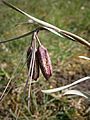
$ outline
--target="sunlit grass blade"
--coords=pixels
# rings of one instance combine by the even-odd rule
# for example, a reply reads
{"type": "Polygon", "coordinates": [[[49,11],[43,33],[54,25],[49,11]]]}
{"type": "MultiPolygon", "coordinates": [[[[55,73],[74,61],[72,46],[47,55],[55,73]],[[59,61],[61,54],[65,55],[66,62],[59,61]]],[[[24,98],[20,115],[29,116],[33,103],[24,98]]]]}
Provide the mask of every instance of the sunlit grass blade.
{"type": "Polygon", "coordinates": [[[67,38],[70,37],[84,45],[85,45],[90,48],[90,43],[84,39],[72,33],[68,32],[64,30],[61,31],[61,32],[63,36],[63,34],[68,36],[66,36],[67,38]]]}
{"type": "Polygon", "coordinates": [[[84,39],[70,32],[68,32],[57,27],[44,21],[38,19],[28,14],[20,9],[9,3],[3,0],[3,3],[17,11],[31,19],[33,21],[37,23],[43,27],[44,27],[48,30],[51,32],[55,33],[56,34],[60,34],[61,37],[62,35],[67,38],[70,38],[71,40],[71,37],[73,41],[73,39],[85,45],[90,48],[90,43],[84,39]],[[69,36],[65,36],[65,34],[67,35],[69,36]],[[50,29],[48,29],[48,28],[49,28],[50,29]],[[51,29],[52,29],[52,30],[51,31],[51,29]]]}
{"type": "Polygon", "coordinates": [[[60,87],[52,89],[46,90],[42,90],[43,93],[52,93],[64,90],[65,89],[69,88],[82,82],[88,80],[90,80],[90,76],[89,76],[82,78],[70,84],[60,87]]]}
{"type": "MultiPolygon", "coordinates": [[[[38,19],[28,14],[20,9],[9,3],[3,0],[2,0],[4,4],[5,4],[15,10],[28,17],[29,19],[30,17],[30,21],[29,21],[31,24],[31,20],[34,22],[44,26],[44,28],[45,26],[48,31],[50,28],[51,26],[51,30],[53,28],[57,29],[55,28],[58,28],[48,23],[38,19]],[[47,28],[48,26],[49,28],[47,28]]],[[[58,32],[57,34],[59,34],[58,32]]],[[[53,31],[54,31],[54,30],[53,29],[53,31]]],[[[56,32],[57,32],[57,31],[56,30],[56,32]]]]}
{"type": "MultiPolygon", "coordinates": [[[[29,18],[31,19],[27,22],[30,22],[30,24],[32,19],[33,23],[35,22],[36,23],[40,24],[40,25],[45,27],[46,29],[56,34],[57,33],[58,35],[59,33],[58,34],[56,30],[55,30],[51,28],[56,28],[54,29],[58,28],[48,23],[38,19],[28,14],[20,9],[9,3],[3,0],[2,0],[4,4],[5,4],[15,10],[28,17],[29,18]],[[52,29],[52,30],[51,31],[51,29],[52,29]],[[54,31],[55,31],[56,32],[54,32],[54,31]]],[[[61,34],[60,36],[62,36],[61,34]]]]}
{"type": "Polygon", "coordinates": [[[84,94],[81,92],[77,90],[67,90],[62,94],[65,95],[74,95],[83,97],[87,99],[89,98],[84,94]]]}
{"type": "Polygon", "coordinates": [[[50,28],[46,27],[44,27],[44,28],[53,33],[60,37],[64,38],[63,35],[60,34],[54,30],[50,28]]]}
{"type": "Polygon", "coordinates": [[[80,56],[78,57],[82,59],[89,60],[90,62],[90,58],[85,56],[80,56]]]}

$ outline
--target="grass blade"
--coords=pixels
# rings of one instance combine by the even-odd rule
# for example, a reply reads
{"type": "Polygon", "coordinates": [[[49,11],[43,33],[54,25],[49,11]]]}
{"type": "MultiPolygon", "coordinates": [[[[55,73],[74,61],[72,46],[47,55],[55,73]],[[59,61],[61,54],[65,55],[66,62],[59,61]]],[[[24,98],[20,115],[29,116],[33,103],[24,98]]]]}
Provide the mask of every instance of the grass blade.
{"type": "Polygon", "coordinates": [[[89,60],[90,62],[90,58],[85,56],[80,56],[78,57],[82,59],[89,60]]]}
{"type": "Polygon", "coordinates": [[[66,90],[64,94],[62,95],[75,95],[83,97],[87,99],[89,98],[81,92],[77,90],[66,90]]]}
{"type": "Polygon", "coordinates": [[[52,93],[56,92],[61,91],[68,88],[78,84],[84,81],[89,80],[90,80],[90,76],[89,76],[82,78],[72,83],[65,86],[60,87],[52,89],[46,90],[42,90],[43,93],[52,93]]]}
{"type": "Polygon", "coordinates": [[[60,36],[62,36],[63,35],[64,37],[69,38],[73,40],[73,39],[83,44],[90,48],[90,43],[84,39],[70,32],[67,32],[68,31],[63,30],[53,25],[41,20],[40,20],[26,13],[26,12],[25,12],[20,9],[14,6],[15,6],[3,0],[3,3],[10,7],[13,9],[28,17],[28,18],[30,18],[32,21],[34,21],[35,23],[37,23],[43,27],[45,27],[46,29],[56,34],[57,33],[57,34],[62,34],[60,36]],[[66,36],[65,36],[66,33],[66,36]],[[48,29],[48,28],[50,28],[48,29]],[[53,29],[51,30],[51,29],[53,29]],[[54,32],[54,31],[56,31],[54,32]],[[55,32],[57,32],[55,33],[55,32]]]}

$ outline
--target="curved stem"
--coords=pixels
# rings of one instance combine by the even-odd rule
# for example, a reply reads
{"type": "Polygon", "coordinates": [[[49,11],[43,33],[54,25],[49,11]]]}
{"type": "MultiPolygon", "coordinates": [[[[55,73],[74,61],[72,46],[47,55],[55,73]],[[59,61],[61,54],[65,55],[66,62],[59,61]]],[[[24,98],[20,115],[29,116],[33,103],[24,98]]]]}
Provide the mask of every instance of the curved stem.
{"type": "MultiPolygon", "coordinates": [[[[18,65],[15,67],[15,70],[13,72],[11,78],[9,80],[1,96],[0,96],[0,102],[3,101],[3,98],[4,98],[6,91],[8,88],[10,84],[12,81],[16,76],[19,76],[19,73],[17,73],[17,69],[18,69],[18,67],[21,64],[22,58],[24,57],[24,53],[23,56],[20,58],[18,65]],[[16,73],[17,73],[17,74],[16,73]],[[16,75],[15,74],[16,74],[16,75]],[[15,75],[15,76],[14,75],[15,75]]],[[[20,72],[22,71],[23,68],[23,69],[26,63],[26,60],[22,67],[20,68],[20,72]]]]}
{"type": "Polygon", "coordinates": [[[36,31],[41,30],[45,30],[45,29],[41,27],[37,27],[35,30],[31,31],[28,32],[24,34],[10,39],[2,41],[0,41],[0,44],[5,43],[12,41],[14,41],[21,38],[25,37],[32,34],[36,31]]]}
{"type": "Polygon", "coordinates": [[[40,46],[42,45],[38,37],[38,33],[36,33],[35,37],[38,42],[40,46]]]}
{"type": "Polygon", "coordinates": [[[90,43],[84,39],[72,33],[61,29],[55,26],[44,21],[38,19],[28,14],[20,9],[9,3],[3,0],[3,3],[15,10],[26,16],[36,23],[37,23],[43,27],[44,28],[50,31],[50,32],[54,32],[52,33],[56,34],[60,36],[63,36],[67,38],[70,38],[71,40],[75,40],[83,44],[84,45],[85,45],[90,48],[90,43]]]}

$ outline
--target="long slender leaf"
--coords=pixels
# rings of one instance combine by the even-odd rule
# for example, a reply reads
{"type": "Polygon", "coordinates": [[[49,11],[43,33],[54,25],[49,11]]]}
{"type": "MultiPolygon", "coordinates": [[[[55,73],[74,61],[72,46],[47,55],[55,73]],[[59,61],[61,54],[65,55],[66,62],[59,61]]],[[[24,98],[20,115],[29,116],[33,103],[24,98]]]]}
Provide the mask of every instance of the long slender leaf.
{"type": "Polygon", "coordinates": [[[62,35],[67,38],[69,38],[73,40],[73,39],[85,45],[90,48],[90,43],[84,39],[70,32],[68,32],[57,27],[44,21],[38,19],[28,14],[20,9],[9,3],[3,0],[3,3],[17,11],[31,19],[33,21],[37,23],[43,27],[44,27],[48,30],[51,32],[55,33],[56,35],[56,33],[61,35],[62,37],[62,35]],[[50,29],[48,29],[48,28],[49,28],[50,29]],[[51,29],[52,29],[52,30],[51,31],[51,29]]]}
{"type": "Polygon", "coordinates": [[[64,94],[62,95],[75,95],[83,97],[87,99],[89,98],[81,92],[77,90],[66,90],[64,94]]]}
{"type": "Polygon", "coordinates": [[[90,76],[89,76],[82,78],[72,83],[65,86],[60,87],[52,89],[46,90],[42,90],[43,93],[52,93],[56,92],[61,91],[68,88],[78,84],[84,81],[89,80],[90,80],[90,76]]]}
{"type": "Polygon", "coordinates": [[[90,58],[85,56],[80,56],[78,57],[82,59],[89,60],[90,62],[90,58]]]}

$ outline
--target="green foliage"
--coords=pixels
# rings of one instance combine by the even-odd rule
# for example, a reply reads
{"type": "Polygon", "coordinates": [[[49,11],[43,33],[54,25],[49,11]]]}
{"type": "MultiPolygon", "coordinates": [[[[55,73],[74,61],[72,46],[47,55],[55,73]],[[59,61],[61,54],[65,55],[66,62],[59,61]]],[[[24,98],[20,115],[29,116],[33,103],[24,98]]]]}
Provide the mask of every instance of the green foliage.
{"type": "MultiPolygon", "coordinates": [[[[10,0],[8,1],[28,13],[38,18],[48,22],[56,26],[76,34],[88,40],[90,39],[90,34],[89,36],[90,30],[90,0],[36,0],[12,0],[14,1],[10,0]]],[[[27,75],[27,71],[26,66],[22,67],[26,60],[26,52],[27,48],[29,45],[31,40],[31,36],[30,36],[23,38],[19,41],[15,41],[0,45],[0,88],[8,82],[7,74],[11,76],[14,70],[18,64],[19,61],[20,63],[14,76],[13,82],[16,82],[18,86],[19,85],[24,82],[26,81],[27,75]],[[3,67],[3,72],[2,70],[3,67]]],[[[50,98],[46,95],[42,96],[41,92],[39,92],[40,96],[39,96],[35,93],[36,91],[36,86],[38,91],[38,89],[50,87],[48,82],[44,81],[41,75],[39,83],[33,88],[32,104],[32,108],[30,108],[34,111],[32,113],[28,112],[26,111],[28,111],[25,105],[24,105],[23,109],[20,108],[21,112],[20,114],[21,114],[20,120],[27,119],[34,119],[35,115],[35,119],[42,120],[71,120],[71,117],[74,112],[77,117],[76,112],[74,108],[67,109],[67,111],[64,110],[65,104],[63,100],[62,101],[58,101],[57,104],[51,102],[50,101],[54,98],[50,97],[50,98]],[[38,100],[41,95],[42,100],[42,105],[41,103],[37,104],[37,98],[38,100]],[[54,107],[53,108],[55,107],[55,112],[50,108],[54,107]],[[60,110],[60,105],[63,104],[60,110]],[[50,104],[48,106],[47,103],[50,102],[50,104]]],[[[61,63],[65,63],[66,61],[74,56],[87,53],[87,49],[79,44],[64,38],[63,39],[50,33],[51,32],[46,32],[42,31],[39,35],[40,40],[49,51],[52,61],[53,65],[57,65],[56,64],[59,60],[61,63]]],[[[19,24],[25,22],[29,19],[26,17],[6,6],[2,3],[0,1],[0,40],[3,40],[11,38],[22,34],[35,28],[35,26],[31,25],[25,25],[19,24]]],[[[15,112],[11,112],[15,110],[10,111],[10,107],[9,110],[9,114],[13,116],[15,119],[15,112]]],[[[20,100],[19,103],[16,101],[19,107],[20,107],[21,107],[20,100]]],[[[19,97],[21,97],[23,93],[21,92],[19,97]]],[[[13,98],[12,97],[11,102],[15,99],[13,98]]],[[[50,83],[53,79],[53,76],[50,81],[50,83]]],[[[10,94],[13,96],[11,93],[10,94]]],[[[22,99],[21,102],[22,104],[22,99]]],[[[74,120],[74,116],[73,119],[74,120]]]]}

